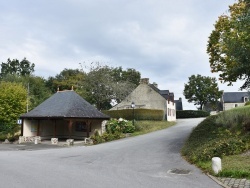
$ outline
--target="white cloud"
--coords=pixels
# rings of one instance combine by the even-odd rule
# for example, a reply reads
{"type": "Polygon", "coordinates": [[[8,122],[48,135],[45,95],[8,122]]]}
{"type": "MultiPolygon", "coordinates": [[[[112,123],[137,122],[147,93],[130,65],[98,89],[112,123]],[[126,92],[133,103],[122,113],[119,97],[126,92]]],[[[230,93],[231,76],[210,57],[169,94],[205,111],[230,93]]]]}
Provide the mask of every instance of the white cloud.
{"type": "MultiPolygon", "coordinates": [[[[151,81],[158,82],[160,89],[168,89],[174,92],[177,98],[182,96],[184,84],[192,74],[199,74],[207,76],[215,76],[210,71],[206,49],[208,37],[218,16],[225,12],[230,4],[234,3],[234,0],[223,1],[213,0],[208,1],[194,0],[118,0],[89,1],[85,0],[39,0],[35,1],[29,0],[0,1],[1,10],[0,17],[0,46],[1,62],[5,62],[9,58],[21,59],[25,57],[36,64],[36,74],[44,77],[53,76],[66,68],[80,68],[78,63],[96,61],[108,63],[114,66],[121,66],[125,68],[134,68],[142,73],[142,77],[149,77],[151,81]]],[[[231,89],[237,90],[238,84],[231,89]]],[[[186,109],[191,107],[185,102],[186,109]]]]}

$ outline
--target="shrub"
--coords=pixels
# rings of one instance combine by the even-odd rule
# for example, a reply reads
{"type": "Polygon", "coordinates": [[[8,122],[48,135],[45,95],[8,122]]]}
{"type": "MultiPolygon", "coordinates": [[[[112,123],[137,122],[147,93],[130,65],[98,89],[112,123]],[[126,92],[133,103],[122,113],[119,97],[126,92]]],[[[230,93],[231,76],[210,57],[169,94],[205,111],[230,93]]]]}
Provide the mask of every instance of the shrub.
{"type": "Polygon", "coordinates": [[[135,127],[132,123],[131,121],[128,121],[124,119],[120,118],[118,119],[112,119],[107,122],[106,126],[106,130],[109,134],[110,133],[114,134],[115,132],[128,133],[133,133],[135,131],[135,127]]]}
{"type": "Polygon", "coordinates": [[[176,111],[176,118],[193,118],[206,117],[210,116],[210,113],[205,111],[197,110],[183,110],[181,111],[176,111]]]}
{"type": "Polygon", "coordinates": [[[98,130],[95,130],[93,135],[91,137],[92,141],[93,139],[93,144],[98,144],[104,142],[104,141],[101,135],[100,135],[98,130]]]}
{"type": "Polygon", "coordinates": [[[123,118],[129,120],[134,120],[132,119],[139,120],[159,120],[159,121],[163,120],[164,115],[164,111],[163,110],[143,109],[134,109],[134,111],[133,113],[133,109],[124,109],[120,110],[111,110],[101,111],[105,114],[109,115],[110,117],[118,119],[119,118],[123,118]]]}
{"type": "Polygon", "coordinates": [[[244,106],[246,106],[250,105],[250,101],[247,101],[244,106]]]}

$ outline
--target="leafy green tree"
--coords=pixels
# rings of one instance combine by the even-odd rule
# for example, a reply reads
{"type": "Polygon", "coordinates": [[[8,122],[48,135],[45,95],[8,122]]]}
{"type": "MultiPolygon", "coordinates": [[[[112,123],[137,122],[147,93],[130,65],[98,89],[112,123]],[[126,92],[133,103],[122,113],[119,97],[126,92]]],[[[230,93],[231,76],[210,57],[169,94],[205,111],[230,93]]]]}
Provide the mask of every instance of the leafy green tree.
{"type": "Polygon", "coordinates": [[[49,77],[48,80],[48,85],[54,93],[57,89],[64,90],[70,90],[72,87],[72,85],[74,89],[78,89],[82,88],[83,81],[85,76],[85,73],[82,71],[78,69],[65,69],[62,71],[54,77],[49,77]]]}
{"type": "Polygon", "coordinates": [[[125,70],[122,69],[122,67],[117,67],[115,68],[110,68],[112,69],[111,74],[114,79],[114,81],[119,82],[128,82],[137,86],[138,86],[140,82],[141,76],[140,72],[135,70],[136,69],[129,68],[125,70]]]}
{"type": "Polygon", "coordinates": [[[8,59],[6,63],[1,63],[1,70],[0,77],[2,78],[7,75],[9,74],[12,75],[17,74],[15,75],[22,76],[31,75],[34,71],[35,64],[34,63],[30,63],[25,57],[23,60],[19,62],[19,60],[15,59],[12,60],[8,59]]]}
{"type": "Polygon", "coordinates": [[[212,72],[219,72],[220,80],[224,82],[228,82],[230,86],[239,79],[245,81],[241,88],[242,89],[249,88],[250,86],[250,27],[250,0],[240,0],[229,7],[229,15],[224,14],[218,18],[215,24],[215,28],[212,32],[209,37],[207,48],[207,52],[209,55],[210,66],[212,72]]]}
{"type": "Polygon", "coordinates": [[[218,85],[216,82],[216,78],[202,76],[198,74],[197,76],[193,75],[190,77],[189,78],[189,82],[186,84],[184,84],[184,91],[183,93],[186,99],[188,99],[188,102],[192,103],[193,101],[194,105],[199,105],[198,109],[201,110],[203,109],[203,106],[209,103],[209,104],[213,104],[215,105],[222,94],[222,91],[219,91],[218,85]]]}
{"type": "Polygon", "coordinates": [[[87,100],[93,104],[100,110],[105,110],[111,108],[111,101],[119,102],[125,98],[129,93],[133,91],[135,87],[139,84],[140,77],[140,73],[134,69],[130,69],[124,70],[120,67],[115,68],[104,65],[104,66],[97,62],[98,63],[92,63],[84,81],[84,87],[87,93],[87,100]]]}
{"type": "Polygon", "coordinates": [[[16,122],[20,115],[25,112],[27,94],[25,88],[19,83],[14,83],[1,81],[0,84],[0,132],[11,133],[13,133],[13,130],[16,130],[17,126],[16,122]]]}
{"type": "Polygon", "coordinates": [[[52,93],[51,93],[50,89],[46,87],[46,81],[44,78],[37,76],[32,75],[26,76],[8,75],[1,80],[8,82],[17,83],[22,84],[25,89],[26,89],[28,99],[27,108],[28,112],[37,106],[49,97],[50,97],[52,93]]]}

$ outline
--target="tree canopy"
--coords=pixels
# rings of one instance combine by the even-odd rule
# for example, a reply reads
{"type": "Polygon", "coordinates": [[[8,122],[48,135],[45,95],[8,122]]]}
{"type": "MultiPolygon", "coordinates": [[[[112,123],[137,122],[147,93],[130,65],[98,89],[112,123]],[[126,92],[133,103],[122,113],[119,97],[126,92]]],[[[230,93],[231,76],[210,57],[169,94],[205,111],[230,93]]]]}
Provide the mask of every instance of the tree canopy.
{"type": "Polygon", "coordinates": [[[195,106],[196,105],[199,105],[198,109],[201,110],[203,109],[203,106],[209,103],[215,105],[222,94],[222,91],[219,91],[218,85],[216,82],[216,78],[214,78],[206,76],[202,76],[198,74],[197,76],[195,75],[191,75],[193,76],[189,77],[189,80],[187,84],[184,84],[184,90],[183,94],[188,101],[189,102],[193,102],[195,106]]]}
{"type": "Polygon", "coordinates": [[[3,123],[11,123],[16,122],[20,115],[21,114],[25,112],[26,106],[27,93],[24,87],[19,83],[14,83],[1,81],[0,84],[0,122],[3,123]]]}
{"type": "Polygon", "coordinates": [[[6,63],[1,62],[1,69],[0,78],[2,78],[7,75],[9,74],[12,75],[17,74],[15,75],[22,76],[31,75],[34,71],[35,64],[30,62],[25,58],[23,60],[19,62],[20,61],[16,59],[10,60],[10,58],[9,58],[6,63]]]}
{"type": "Polygon", "coordinates": [[[219,17],[214,26],[215,27],[209,37],[207,48],[207,52],[209,56],[210,66],[212,72],[218,72],[220,77],[219,79],[223,82],[228,82],[229,86],[239,79],[246,81],[241,87],[241,89],[245,89],[250,87],[250,23],[250,0],[240,0],[229,7],[229,15],[224,14],[219,17]]]}
{"type": "Polygon", "coordinates": [[[91,65],[84,81],[84,87],[86,90],[86,99],[91,103],[96,105],[96,107],[100,110],[112,108],[111,103],[112,101],[119,102],[125,98],[139,83],[140,79],[140,72],[133,69],[124,70],[120,67],[115,68],[104,65],[100,65],[99,63],[95,63],[91,65]]]}

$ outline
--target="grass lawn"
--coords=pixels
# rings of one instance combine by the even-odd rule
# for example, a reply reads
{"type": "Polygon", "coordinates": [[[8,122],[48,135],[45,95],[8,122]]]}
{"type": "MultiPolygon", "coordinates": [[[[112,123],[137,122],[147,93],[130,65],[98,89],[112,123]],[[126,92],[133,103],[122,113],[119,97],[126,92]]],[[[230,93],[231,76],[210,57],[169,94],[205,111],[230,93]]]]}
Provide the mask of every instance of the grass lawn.
{"type": "Polygon", "coordinates": [[[155,131],[167,128],[176,124],[176,122],[160,121],[136,121],[135,123],[136,131],[130,135],[135,136],[140,135],[155,131]]]}

